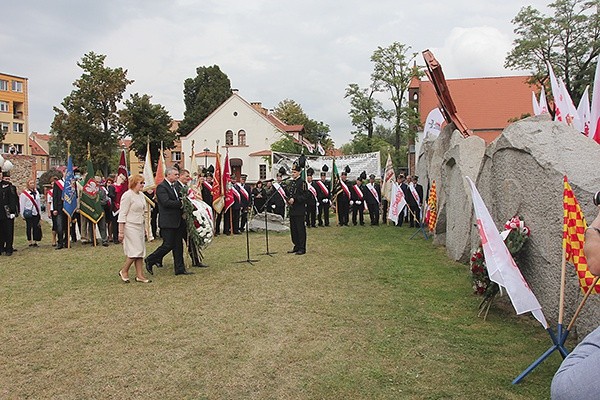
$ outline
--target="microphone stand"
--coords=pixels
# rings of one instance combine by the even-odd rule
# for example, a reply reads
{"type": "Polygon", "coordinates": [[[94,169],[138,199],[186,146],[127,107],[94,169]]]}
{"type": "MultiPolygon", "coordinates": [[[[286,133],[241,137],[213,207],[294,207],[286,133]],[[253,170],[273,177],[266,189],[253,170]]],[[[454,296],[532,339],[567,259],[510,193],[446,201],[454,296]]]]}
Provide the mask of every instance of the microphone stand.
{"type": "Polygon", "coordinates": [[[252,207],[248,207],[251,209],[248,212],[248,216],[247,218],[245,230],[246,234],[246,245],[247,259],[245,260],[235,262],[238,263],[248,263],[251,265],[255,265],[252,263],[260,261],[258,260],[250,259],[250,255],[249,236],[249,231],[248,227],[250,218],[248,218],[252,215],[251,210],[252,212],[252,207]]]}

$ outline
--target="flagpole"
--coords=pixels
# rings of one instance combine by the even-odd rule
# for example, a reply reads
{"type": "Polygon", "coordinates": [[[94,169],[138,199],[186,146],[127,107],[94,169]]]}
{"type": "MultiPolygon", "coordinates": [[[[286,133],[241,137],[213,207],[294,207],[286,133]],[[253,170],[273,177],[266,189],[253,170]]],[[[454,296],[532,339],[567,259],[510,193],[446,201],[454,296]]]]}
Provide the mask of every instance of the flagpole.
{"type": "Polygon", "coordinates": [[[581,302],[570,322],[565,333],[564,338],[565,339],[576,320],[579,314],[586,302],[588,298],[592,292],[595,288],[595,286],[600,278],[600,276],[596,276],[593,281],[591,285],[590,285],[581,302]]]}
{"type": "MultiPolygon", "coordinates": [[[[559,299],[559,312],[557,333],[559,338],[562,338],[563,334],[562,330],[564,314],[564,301],[565,297],[566,275],[566,247],[563,243],[562,255],[561,276],[560,292],[559,299]]],[[[567,331],[571,328],[569,327],[567,331]]]]}

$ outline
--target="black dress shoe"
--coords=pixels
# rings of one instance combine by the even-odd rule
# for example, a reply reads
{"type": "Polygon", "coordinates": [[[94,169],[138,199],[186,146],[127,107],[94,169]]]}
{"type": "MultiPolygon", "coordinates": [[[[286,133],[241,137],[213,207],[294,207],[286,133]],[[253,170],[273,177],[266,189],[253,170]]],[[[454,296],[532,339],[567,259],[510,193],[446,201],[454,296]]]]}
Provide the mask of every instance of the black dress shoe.
{"type": "Polygon", "coordinates": [[[175,275],[190,275],[195,273],[191,271],[185,271],[183,272],[175,273],[175,275]]]}
{"type": "Polygon", "coordinates": [[[295,249],[293,249],[291,250],[286,252],[290,254],[292,253],[295,253],[299,250],[295,249]]]}
{"type": "Polygon", "coordinates": [[[150,275],[153,275],[153,265],[148,262],[147,257],[145,260],[144,258],[145,267],[147,271],[150,275]]]}
{"type": "Polygon", "coordinates": [[[297,255],[304,255],[306,252],[304,250],[300,250],[295,253],[297,255]]]}
{"type": "Polygon", "coordinates": [[[162,262],[157,262],[159,263],[155,263],[155,266],[159,268],[163,268],[163,266],[162,262]]]}
{"type": "Polygon", "coordinates": [[[210,266],[203,263],[199,263],[201,264],[193,265],[192,265],[193,267],[202,268],[207,268],[210,266]]]}

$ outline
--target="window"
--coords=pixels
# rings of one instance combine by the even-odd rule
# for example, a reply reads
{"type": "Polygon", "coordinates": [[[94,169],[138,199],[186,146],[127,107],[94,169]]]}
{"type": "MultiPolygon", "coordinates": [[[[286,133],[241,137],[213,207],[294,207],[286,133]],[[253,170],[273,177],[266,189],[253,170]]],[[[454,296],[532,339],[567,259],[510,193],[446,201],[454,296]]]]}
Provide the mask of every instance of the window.
{"type": "Polygon", "coordinates": [[[177,161],[181,161],[181,152],[179,151],[172,151],[171,153],[172,157],[172,161],[177,162],[177,161]]]}
{"type": "Polygon", "coordinates": [[[8,132],[9,128],[9,123],[5,122],[0,122],[0,131],[5,133],[8,132]]]}
{"type": "Polygon", "coordinates": [[[13,123],[13,132],[17,132],[22,133],[24,132],[24,124],[22,123],[13,123]]]}
{"type": "Polygon", "coordinates": [[[5,101],[0,101],[0,112],[9,112],[9,103],[5,101]]]}
{"type": "Polygon", "coordinates": [[[225,145],[228,146],[233,146],[233,132],[230,130],[228,130],[225,135],[226,135],[225,140],[225,145]]]}
{"type": "Polygon", "coordinates": [[[259,167],[259,179],[262,180],[266,180],[267,178],[267,166],[264,164],[260,164],[259,167]]]}
{"type": "Polygon", "coordinates": [[[18,81],[12,81],[12,91],[17,92],[23,92],[23,83],[18,81]]]}
{"type": "Polygon", "coordinates": [[[0,80],[0,91],[8,91],[8,81],[6,80],[0,80]]]}
{"type": "Polygon", "coordinates": [[[245,146],[246,144],[246,134],[244,130],[240,130],[238,133],[238,146],[245,146]]]}

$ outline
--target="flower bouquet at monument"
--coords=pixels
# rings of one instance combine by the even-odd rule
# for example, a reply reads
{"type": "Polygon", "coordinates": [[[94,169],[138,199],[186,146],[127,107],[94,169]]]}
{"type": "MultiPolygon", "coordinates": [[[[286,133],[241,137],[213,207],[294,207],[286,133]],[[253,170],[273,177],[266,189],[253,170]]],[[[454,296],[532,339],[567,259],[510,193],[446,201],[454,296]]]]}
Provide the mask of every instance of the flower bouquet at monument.
{"type": "Polygon", "coordinates": [[[201,265],[203,257],[202,250],[206,249],[213,239],[213,226],[212,209],[208,204],[197,198],[194,191],[189,191],[183,190],[181,196],[183,207],[183,217],[186,223],[187,239],[187,244],[192,261],[192,265],[197,266],[201,265]]]}
{"type": "MultiPolygon", "coordinates": [[[[485,309],[484,319],[486,319],[491,305],[496,296],[500,293],[500,288],[498,284],[490,280],[486,266],[484,253],[481,244],[472,254],[470,261],[470,268],[472,276],[474,294],[483,296],[483,299],[479,306],[479,311],[478,316],[481,316],[485,309]]],[[[504,227],[505,229],[501,234],[510,253],[514,256],[519,252],[530,235],[530,230],[517,215],[505,223],[504,227]]]]}

